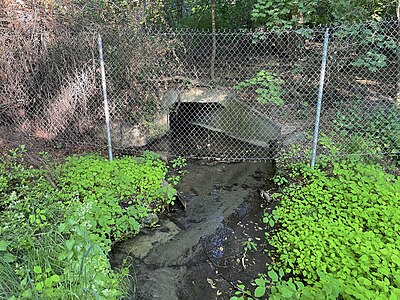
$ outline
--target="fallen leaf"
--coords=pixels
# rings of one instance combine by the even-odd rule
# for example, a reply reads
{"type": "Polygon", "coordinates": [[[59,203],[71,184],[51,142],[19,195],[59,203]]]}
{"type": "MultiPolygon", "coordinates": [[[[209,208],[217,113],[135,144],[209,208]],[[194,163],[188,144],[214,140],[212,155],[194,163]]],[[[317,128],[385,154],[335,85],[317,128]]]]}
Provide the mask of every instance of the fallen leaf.
{"type": "Polygon", "coordinates": [[[209,278],[207,278],[207,281],[210,285],[212,289],[216,289],[216,286],[213,280],[209,278]]]}

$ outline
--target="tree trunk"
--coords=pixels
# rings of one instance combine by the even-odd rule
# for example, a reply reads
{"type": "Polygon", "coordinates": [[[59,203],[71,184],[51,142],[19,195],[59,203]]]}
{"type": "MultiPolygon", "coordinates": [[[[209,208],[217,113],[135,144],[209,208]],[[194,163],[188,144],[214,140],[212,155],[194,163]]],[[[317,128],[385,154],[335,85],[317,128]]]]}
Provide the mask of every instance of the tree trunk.
{"type": "Polygon", "coordinates": [[[215,69],[216,49],[217,45],[216,38],[216,33],[215,14],[215,0],[211,0],[211,9],[212,29],[212,47],[211,66],[211,79],[214,83],[215,79],[215,69]]]}
{"type": "Polygon", "coordinates": [[[179,0],[178,3],[178,9],[177,7],[178,13],[178,17],[179,21],[183,18],[184,14],[184,0],[179,0]]]}

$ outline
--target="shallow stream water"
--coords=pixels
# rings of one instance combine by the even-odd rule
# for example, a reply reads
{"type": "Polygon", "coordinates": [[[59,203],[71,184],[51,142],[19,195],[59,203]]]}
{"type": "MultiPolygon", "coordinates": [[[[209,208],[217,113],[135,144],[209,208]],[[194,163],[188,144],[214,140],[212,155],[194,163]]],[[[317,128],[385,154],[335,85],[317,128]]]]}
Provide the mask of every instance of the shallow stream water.
{"type": "Polygon", "coordinates": [[[128,299],[157,300],[194,300],[229,299],[238,280],[248,283],[259,273],[264,271],[268,258],[262,250],[266,245],[262,221],[263,210],[268,208],[258,191],[267,190],[272,187],[270,180],[273,176],[274,166],[272,162],[261,162],[221,163],[206,161],[188,161],[187,171],[178,187],[178,191],[187,204],[186,209],[167,213],[160,218],[159,226],[154,228],[145,228],[142,233],[134,238],[116,246],[112,255],[113,266],[119,266],[126,257],[132,263],[131,272],[135,287],[128,299]],[[257,251],[244,253],[243,242],[251,238],[257,245],[257,251]]]}

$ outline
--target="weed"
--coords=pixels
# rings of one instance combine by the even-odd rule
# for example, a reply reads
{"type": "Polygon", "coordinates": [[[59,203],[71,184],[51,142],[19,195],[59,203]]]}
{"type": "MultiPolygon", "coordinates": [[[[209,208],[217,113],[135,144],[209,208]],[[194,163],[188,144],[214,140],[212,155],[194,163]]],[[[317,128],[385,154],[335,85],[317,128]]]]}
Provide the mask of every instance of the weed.
{"type": "Polygon", "coordinates": [[[400,254],[399,234],[397,229],[400,225],[398,203],[400,187],[400,179],[384,172],[380,166],[346,160],[339,162],[333,162],[331,170],[324,171],[318,170],[310,171],[305,165],[304,172],[309,175],[304,185],[288,185],[280,196],[281,204],[276,210],[280,228],[271,239],[271,243],[277,250],[281,264],[295,277],[299,276],[310,285],[314,285],[321,280],[320,274],[327,274],[339,281],[342,288],[340,293],[346,297],[378,298],[382,296],[388,297],[400,294],[400,286],[396,278],[400,278],[399,268],[400,254]]]}
{"type": "MultiPolygon", "coordinates": [[[[173,199],[176,193],[172,183],[163,187],[163,181],[167,179],[168,167],[156,154],[148,152],[137,158],[129,157],[117,158],[111,163],[96,154],[68,157],[64,164],[55,164],[51,168],[33,168],[26,163],[24,147],[19,147],[2,156],[0,168],[0,297],[7,299],[119,299],[126,294],[126,282],[128,275],[128,269],[124,268],[119,272],[112,270],[108,260],[108,254],[113,243],[125,239],[138,233],[144,217],[150,212],[155,213],[162,211],[173,199]]],[[[184,165],[184,161],[180,159],[173,168],[180,175],[179,167],[184,165]]],[[[176,176],[172,182],[177,183],[180,178],[176,176]]],[[[44,159],[51,160],[45,154],[44,159]]]]}
{"type": "Polygon", "coordinates": [[[289,164],[283,159],[277,161],[280,172],[276,180],[280,185],[280,191],[272,196],[280,203],[272,214],[265,214],[266,235],[272,248],[269,253],[277,262],[272,265],[253,282],[255,289],[251,291],[244,287],[231,299],[246,299],[265,298],[268,292],[268,299],[400,299],[400,217],[399,201],[400,197],[400,177],[386,172],[383,167],[374,161],[363,161],[350,158],[341,159],[334,155],[340,151],[327,136],[323,136],[322,140],[326,154],[320,156],[318,165],[314,168],[301,161],[289,164]]]}

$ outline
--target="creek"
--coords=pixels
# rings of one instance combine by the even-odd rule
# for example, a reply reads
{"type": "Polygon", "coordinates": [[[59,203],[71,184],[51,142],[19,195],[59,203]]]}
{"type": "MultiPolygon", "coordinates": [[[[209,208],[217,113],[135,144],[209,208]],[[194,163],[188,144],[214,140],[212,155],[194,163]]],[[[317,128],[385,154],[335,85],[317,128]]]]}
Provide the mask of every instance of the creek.
{"type": "Polygon", "coordinates": [[[186,203],[186,209],[166,213],[160,217],[157,228],[144,228],[140,235],[115,246],[111,256],[113,267],[119,267],[126,258],[131,265],[131,272],[134,287],[128,299],[153,300],[194,300],[229,299],[238,280],[248,284],[259,273],[265,271],[265,266],[269,259],[263,250],[266,245],[262,221],[263,212],[269,206],[260,196],[260,190],[269,190],[272,186],[271,180],[274,170],[274,165],[272,161],[252,163],[253,162],[226,163],[197,160],[188,162],[186,169],[188,173],[184,175],[177,189],[186,203]],[[257,244],[257,251],[248,251],[245,256],[243,243],[250,238],[257,244]]]}

